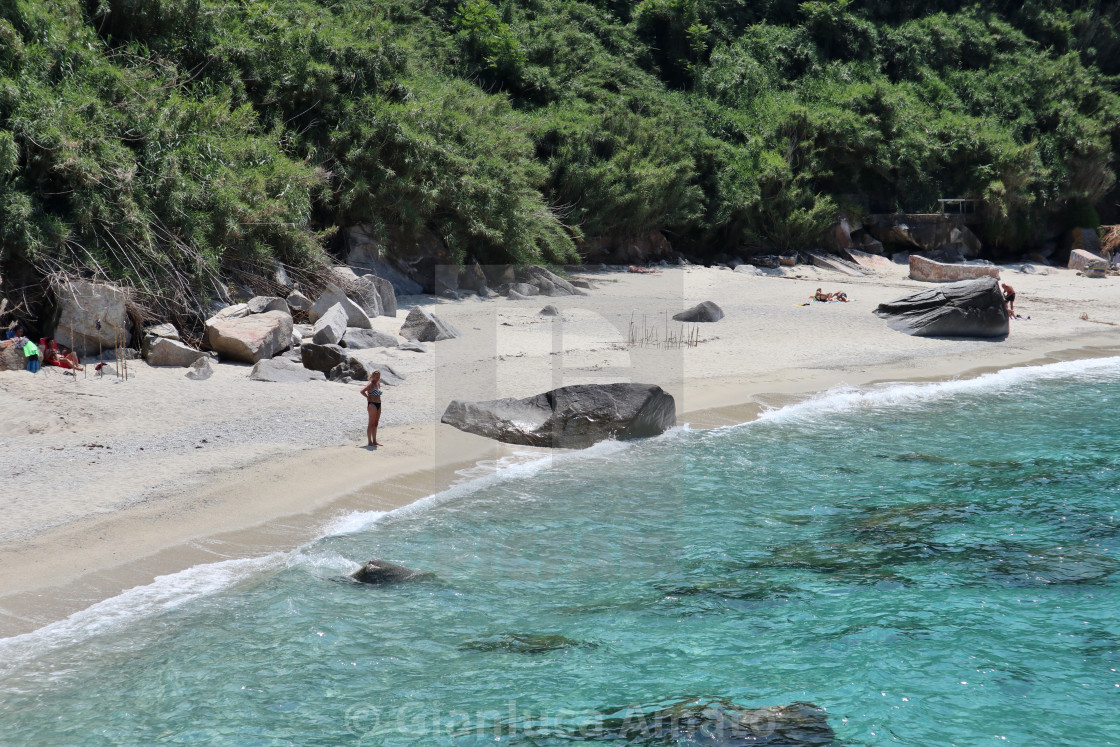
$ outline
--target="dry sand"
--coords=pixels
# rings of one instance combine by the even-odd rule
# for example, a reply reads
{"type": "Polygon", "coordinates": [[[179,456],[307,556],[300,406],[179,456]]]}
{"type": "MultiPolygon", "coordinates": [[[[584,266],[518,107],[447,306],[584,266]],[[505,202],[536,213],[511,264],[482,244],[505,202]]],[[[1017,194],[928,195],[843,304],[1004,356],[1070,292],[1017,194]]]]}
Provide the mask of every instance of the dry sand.
{"type": "Polygon", "coordinates": [[[248,379],[249,366],[221,363],[208,381],[188,381],[182,369],[153,368],[133,361],[131,378],[70,376],[46,367],[40,375],[0,371],[0,568],[0,637],[31,630],[154,577],[200,563],[294,547],[315,537],[327,520],[352,510],[388,510],[440,490],[473,465],[531,453],[456,431],[437,422],[449,400],[525,396],[561,385],[631,380],[659,384],[677,398],[679,422],[701,427],[747,420],[760,410],[843,383],[963,376],[987,369],[1120,352],[1120,278],[1089,279],[1052,267],[1047,276],[1021,274],[1010,264],[1001,273],[1017,289],[1017,310],[1031,319],[1012,322],[1011,335],[1003,341],[923,339],[894,332],[871,313],[877,304],[930,285],[908,280],[905,267],[893,266],[868,278],[853,278],[809,267],[788,268],[783,276],[756,277],[721,268],[681,267],[650,275],[605,271],[584,274],[597,286],[586,296],[525,301],[404,299],[397,318],[376,318],[374,328],[396,333],[410,305],[421,302],[460,329],[462,338],[427,345],[427,352],[381,349],[360,352],[361,357],[407,376],[401,385],[385,389],[380,450],[364,449],[365,411],[358,384],[256,382],[248,379]],[[725,310],[725,320],[682,328],[701,337],[698,346],[680,349],[627,344],[632,327],[644,339],[683,331],[666,317],[700,301],[713,300],[725,310]],[[816,288],[847,291],[851,303],[806,304],[816,288]],[[558,318],[537,314],[547,302],[562,310],[558,318]]]}

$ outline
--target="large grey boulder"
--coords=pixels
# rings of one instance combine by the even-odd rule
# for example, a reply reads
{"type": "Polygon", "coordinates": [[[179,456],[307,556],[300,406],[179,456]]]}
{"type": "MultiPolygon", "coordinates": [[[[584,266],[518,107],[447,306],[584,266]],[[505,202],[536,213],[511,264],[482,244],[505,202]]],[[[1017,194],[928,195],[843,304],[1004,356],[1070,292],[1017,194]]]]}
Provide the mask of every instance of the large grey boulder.
{"type": "Polygon", "coordinates": [[[163,323],[144,328],[143,335],[143,339],[141,343],[141,356],[147,360],[151,343],[155,340],[160,338],[164,338],[172,340],[182,341],[178,331],[172,323],[163,323]]]}
{"type": "Polygon", "coordinates": [[[372,285],[375,289],[378,295],[382,308],[381,315],[395,317],[397,312],[396,292],[392,283],[388,280],[373,274],[367,274],[359,278],[358,283],[365,286],[372,285]]]}
{"type": "Polygon", "coordinates": [[[879,306],[874,314],[888,321],[889,328],[915,336],[936,337],[969,337],[990,338],[1005,337],[1009,332],[1009,320],[1004,299],[995,278],[986,277],[948,284],[916,293],[879,306]]]}
{"type": "Polygon", "coordinates": [[[348,319],[347,314],[342,305],[336,303],[323,313],[314,324],[312,334],[312,341],[317,344],[338,344],[346,332],[348,319]]]}
{"type": "Polygon", "coordinates": [[[535,285],[524,283],[512,283],[504,286],[503,292],[505,295],[514,294],[522,298],[540,295],[540,289],[535,285]]]}
{"type": "Polygon", "coordinates": [[[451,401],[440,420],[461,430],[512,444],[567,448],[583,448],[608,438],[623,440],[657,435],[675,425],[675,400],[657,385],[624,383],[602,385],[590,384],[563,387],[524,399],[509,398],[483,402],[451,401]]]}
{"type": "Polygon", "coordinates": [[[385,561],[374,559],[365,564],[362,568],[351,575],[354,580],[364,584],[377,585],[396,583],[422,578],[431,575],[427,573],[418,571],[396,564],[385,561]]]}
{"type": "Polygon", "coordinates": [[[353,301],[339,288],[332,284],[327,287],[309,311],[308,316],[309,321],[314,323],[333,306],[339,304],[347,314],[347,322],[345,326],[369,329],[373,327],[364,309],[353,301]]]}
{"type": "Polygon", "coordinates": [[[205,353],[195,349],[177,340],[161,337],[155,337],[147,345],[146,361],[150,366],[178,367],[188,367],[194,364],[198,359],[207,357],[205,353]]]}
{"type": "Polygon", "coordinates": [[[289,310],[294,315],[300,313],[305,313],[309,312],[313,305],[312,301],[302,293],[297,290],[289,294],[285,300],[289,310]]]}
{"type": "MultiPolygon", "coordinates": [[[[386,315],[384,302],[381,296],[382,290],[374,276],[364,276],[353,280],[353,299],[366,313],[370,317],[375,317],[386,315]]],[[[387,284],[391,293],[391,284],[387,284]]]]}
{"type": "Polygon", "coordinates": [[[345,348],[355,350],[382,347],[396,347],[400,340],[394,335],[374,330],[368,330],[357,328],[347,328],[340,344],[345,348]]]}
{"type": "Polygon", "coordinates": [[[367,381],[375,370],[381,372],[380,383],[385,386],[398,386],[407,378],[395,370],[388,363],[364,360],[354,356],[348,356],[345,360],[327,372],[327,378],[331,380],[349,380],[367,381]]]}
{"type": "Polygon", "coordinates": [[[716,322],[723,318],[724,314],[719,306],[713,302],[709,301],[705,301],[675,315],[672,318],[677,321],[693,323],[703,323],[716,322]]]}
{"type": "Polygon", "coordinates": [[[132,323],[126,311],[127,294],[125,290],[115,285],[81,280],[74,280],[57,290],[58,319],[54,335],[58,343],[75,351],[80,357],[117,347],[116,341],[121,338],[126,346],[131,335],[132,323]]]}
{"type": "Polygon", "coordinates": [[[410,311],[401,329],[399,334],[407,340],[415,340],[423,342],[432,342],[460,337],[460,334],[453,326],[418,305],[410,311]]]}
{"type": "Polygon", "coordinates": [[[255,363],[260,360],[272,357],[289,346],[292,338],[293,322],[291,315],[280,311],[270,311],[260,314],[253,314],[239,318],[211,319],[206,325],[207,341],[211,348],[224,357],[248,363],[255,363]]]}
{"type": "Polygon", "coordinates": [[[281,358],[275,358],[260,361],[253,366],[249,376],[251,380],[267,382],[286,382],[322,381],[326,378],[322,372],[310,370],[292,361],[281,358]]]}
{"type": "Polygon", "coordinates": [[[290,313],[288,304],[283,298],[272,296],[255,296],[245,303],[250,313],[257,314],[264,313],[270,311],[281,311],[290,313]]]}
{"type": "Polygon", "coordinates": [[[301,363],[304,367],[311,370],[327,373],[340,364],[347,360],[349,356],[344,349],[337,345],[329,344],[303,343],[300,348],[301,363]]]}

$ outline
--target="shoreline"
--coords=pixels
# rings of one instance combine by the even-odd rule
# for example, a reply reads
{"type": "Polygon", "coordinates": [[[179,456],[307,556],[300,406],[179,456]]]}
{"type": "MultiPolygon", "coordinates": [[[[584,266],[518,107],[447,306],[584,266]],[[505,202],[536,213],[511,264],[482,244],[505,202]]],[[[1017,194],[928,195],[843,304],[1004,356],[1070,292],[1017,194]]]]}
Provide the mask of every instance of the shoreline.
{"type": "MultiPolygon", "coordinates": [[[[160,577],[204,564],[289,551],[319,538],[332,519],[357,511],[392,511],[437,494],[463,480],[461,472],[512,458],[565,453],[502,444],[436,423],[416,423],[385,429],[384,440],[413,452],[378,462],[379,475],[368,477],[369,462],[378,456],[353,445],[312,448],[261,460],[205,479],[202,487],[150,498],[123,511],[81,518],[0,547],[0,561],[8,571],[0,587],[0,639],[28,633],[160,577]]],[[[1120,341],[1089,334],[1068,346],[1044,350],[1015,348],[962,368],[962,358],[976,358],[973,353],[941,355],[903,361],[897,366],[865,366],[811,373],[791,382],[778,370],[762,381],[745,382],[731,378],[684,381],[685,397],[677,421],[700,429],[747,423],[766,410],[805,400],[840,385],[862,387],[901,382],[933,382],[975,378],[993,371],[1120,355],[1120,341]]]]}

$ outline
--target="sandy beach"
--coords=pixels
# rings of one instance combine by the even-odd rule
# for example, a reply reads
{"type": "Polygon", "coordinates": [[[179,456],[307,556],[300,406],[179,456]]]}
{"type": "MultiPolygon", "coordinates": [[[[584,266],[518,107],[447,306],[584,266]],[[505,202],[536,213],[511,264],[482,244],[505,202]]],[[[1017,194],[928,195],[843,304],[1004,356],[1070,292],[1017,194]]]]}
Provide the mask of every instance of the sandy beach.
{"type": "Polygon", "coordinates": [[[64,375],[59,368],[39,373],[0,372],[0,464],[4,478],[0,493],[0,637],[27,632],[155,577],[202,563],[287,549],[316,537],[330,519],[351,511],[384,511],[407,504],[460,480],[467,468],[542,454],[461,433],[437,422],[449,400],[521,397],[569,384],[632,381],[659,384],[676,398],[678,423],[698,428],[748,420],[760,410],[842,384],[857,386],[882,381],[949,378],[1018,365],[1120,354],[1119,278],[1090,279],[1055,267],[1046,275],[1020,273],[1016,264],[1001,267],[1002,279],[1017,289],[1016,311],[1030,319],[1012,321],[1010,336],[1000,341],[915,338],[892,330],[871,312],[879,304],[930,285],[908,280],[906,266],[893,266],[858,279],[810,267],[787,268],[783,275],[758,277],[721,268],[670,267],[655,275],[601,270],[580,274],[595,286],[586,296],[511,300],[403,298],[396,318],[376,317],[374,328],[396,334],[410,306],[421,303],[460,329],[461,338],[426,344],[426,352],[387,348],[359,351],[358,356],[405,377],[385,392],[381,439],[387,446],[373,452],[364,448],[365,411],[358,384],[252,382],[247,365],[221,363],[208,381],[189,381],[182,370],[131,362],[130,378],[64,375]],[[699,344],[682,348],[630,344],[632,332],[651,341],[683,328],[666,317],[705,299],[718,303],[727,316],[718,323],[695,325],[699,344]],[[810,303],[817,288],[847,291],[851,303],[810,303]],[[537,314],[548,303],[561,310],[556,318],[537,314]]]}

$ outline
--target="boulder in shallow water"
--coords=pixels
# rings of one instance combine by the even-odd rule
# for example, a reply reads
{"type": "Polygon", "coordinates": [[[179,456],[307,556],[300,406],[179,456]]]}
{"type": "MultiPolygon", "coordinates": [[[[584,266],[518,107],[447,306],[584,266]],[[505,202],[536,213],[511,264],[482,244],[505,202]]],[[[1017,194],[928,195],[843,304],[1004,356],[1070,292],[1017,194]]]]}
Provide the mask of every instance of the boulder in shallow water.
{"type": "Polygon", "coordinates": [[[398,583],[425,577],[431,575],[424,572],[418,571],[396,564],[381,560],[373,559],[368,562],[360,569],[351,575],[352,579],[361,583],[375,585],[398,583]]]}
{"type": "Polygon", "coordinates": [[[675,315],[672,318],[677,321],[696,323],[705,323],[716,322],[723,318],[724,314],[719,306],[713,302],[709,301],[705,301],[675,315]]]}
{"type": "Polygon", "coordinates": [[[888,321],[889,328],[915,336],[996,338],[1005,337],[1009,332],[1009,320],[1004,299],[996,278],[984,277],[944,285],[926,290],[880,305],[874,314],[888,321]]]}
{"type": "Polygon", "coordinates": [[[440,420],[461,430],[512,444],[565,448],[583,448],[609,438],[624,440],[655,436],[675,425],[675,400],[657,385],[631,383],[593,384],[567,386],[524,399],[509,398],[483,402],[451,401],[440,420]]]}

